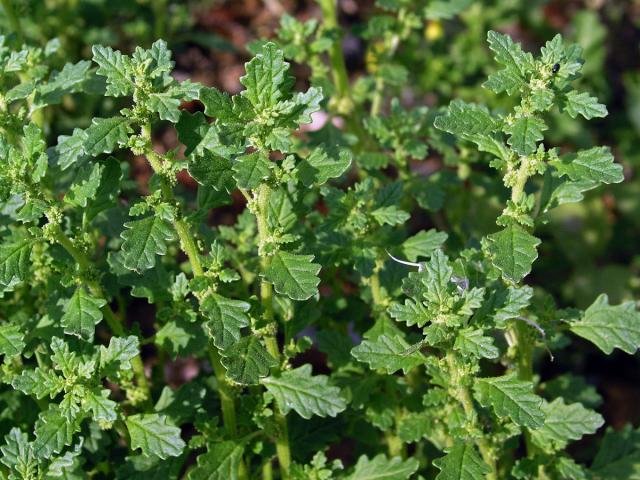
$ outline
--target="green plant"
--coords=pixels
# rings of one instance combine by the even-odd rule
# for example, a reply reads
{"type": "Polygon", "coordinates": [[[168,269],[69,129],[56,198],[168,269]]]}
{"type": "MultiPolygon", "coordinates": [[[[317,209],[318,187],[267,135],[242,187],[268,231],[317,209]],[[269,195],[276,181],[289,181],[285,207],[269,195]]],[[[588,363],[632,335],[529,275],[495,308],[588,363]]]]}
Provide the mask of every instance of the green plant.
{"type": "Polygon", "coordinates": [[[555,36],[535,58],[507,36],[490,30],[488,44],[501,68],[484,84],[491,92],[513,96],[515,107],[500,111],[455,99],[446,109],[406,108],[386,91],[405,84],[408,70],[394,66],[395,55],[424,23],[457,14],[471,2],[380,2],[389,13],[374,21],[364,36],[382,36],[379,69],[352,86],[346,73],[334,1],[320,0],[324,21],[303,23],[285,16],[276,42],[256,43],[237,96],[172,77],[172,56],[163,40],[127,55],[108,47],[93,45],[93,62],[70,63],[58,72],[50,66],[55,41],[42,48],[25,46],[17,35],[0,39],[0,314],[2,473],[3,478],[106,478],[273,479],[387,479],[612,478],[637,465],[637,431],[607,432],[590,466],[566,453],[567,444],[601,428],[600,395],[577,375],[542,381],[535,368],[538,358],[569,348],[573,334],[590,341],[608,355],[616,348],[634,354],[640,344],[639,316],[632,301],[612,306],[603,294],[587,309],[559,308],[541,281],[534,286],[524,284],[542,247],[535,233],[558,205],[580,201],[586,191],[623,180],[622,169],[605,146],[564,153],[543,143],[550,110],[587,119],[606,116],[607,109],[587,93],[573,89],[582,67],[581,49],[555,36]],[[92,95],[112,97],[118,111],[48,143],[46,114],[65,98],[92,95]],[[200,369],[195,379],[172,390],[162,373],[166,359],[194,357],[200,369]],[[449,197],[490,204],[497,217],[472,228],[463,203],[443,208],[449,197]],[[429,149],[441,152],[451,167],[425,178],[414,167],[429,149]],[[327,457],[328,446],[353,438],[357,457],[351,466],[327,457]],[[310,64],[312,86],[297,92],[286,57],[310,64]],[[155,148],[152,133],[157,128],[175,129],[180,145],[164,153],[155,148]],[[145,158],[153,174],[147,183],[130,181],[129,162],[133,156],[145,158]],[[207,224],[210,211],[242,204],[233,224],[207,224]],[[315,131],[299,132],[322,109],[331,119],[315,131]],[[424,213],[436,228],[412,232],[411,219],[424,213]],[[176,180],[185,168],[198,185],[195,193],[176,180]],[[152,321],[138,321],[136,305],[153,305],[152,321]],[[324,365],[303,360],[312,348],[327,354],[324,365]],[[199,101],[204,112],[181,108],[186,101],[199,101]]]}

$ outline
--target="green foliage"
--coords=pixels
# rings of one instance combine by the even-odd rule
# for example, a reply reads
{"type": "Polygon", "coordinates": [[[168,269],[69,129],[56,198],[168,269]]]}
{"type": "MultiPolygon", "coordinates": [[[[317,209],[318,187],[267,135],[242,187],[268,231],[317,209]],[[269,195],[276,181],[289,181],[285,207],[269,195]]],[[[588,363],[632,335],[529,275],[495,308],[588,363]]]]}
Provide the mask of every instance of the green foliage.
{"type": "MultiPolygon", "coordinates": [[[[235,479],[329,480],[422,479],[454,480],[632,478],[640,466],[640,434],[630,428],[606,431],[592,462],[568,446],[578,440],[590,442],[605,422],[598,412],[604,397],[572,371],[551,379],[537,370],[540,361],[566,348],[578,364],[575,335],[609,355],[616,349],[633,355],[640,346],[637,306],[625,292],[588,290],[580,300],[574,291],[590,276],[587,268],[569,282],[553,264],[559,252],[579,264],[607,247],[601,236],[631,238],[609,224],[628,204],[610,207],[610,197],[628,172],[612,155],[623,147],[597,146],[585,121],[606,117],[581,48],[555,36],[534,55],[506,34],[488,31],[486,48],[480,46],[476,35],[512,16],[512,2],[378,0],[368,22],[354,30],[366,45],[366,71],[349,80],[335,1],[318,0],[322,17],[302,21],[284,14],[274,41],[255,41],[235,95],[192,82],[174,69],[171,51],[164,40],[121,50],[107,31],[86,36],[114,46],[68,44],[73,32],[39,47],[46,35],[14,1],[2,1],[0,47],[0,444],[2,479],[98,478],[235,479]],[[570,239],[560,222],[584,228],[570,239]],[[484,71],[491,72],[481,91],[473,86],[484,71]],[[63,63],[91,50],[92,60],[63,63]],[[610,188],[603,202],[596,195],[604,184],[610,188]],[[292,73],[309,72],[308,83],[292,73]]],[[[170,2],[132,2],[155,19],[187,10],[170,2]]],[[[76,6],[90,20],[105,1],[76,6]]],[[[142,15],[121,33],[143,32],[148,16],[142,15]]],[[[155,33],[174,31],[160,23],[155,33]]]]}

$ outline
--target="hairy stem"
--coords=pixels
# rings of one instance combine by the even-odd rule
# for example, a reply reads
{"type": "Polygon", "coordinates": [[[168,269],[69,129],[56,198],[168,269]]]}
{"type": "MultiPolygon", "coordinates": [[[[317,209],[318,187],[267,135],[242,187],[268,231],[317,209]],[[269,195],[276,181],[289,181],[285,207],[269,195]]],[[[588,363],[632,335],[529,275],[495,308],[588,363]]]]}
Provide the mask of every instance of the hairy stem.
{"type": "MultiPolygon", "coordinates": [[[[454,392],[454,396],[461,404],[473,431],[481,435],[483,434],[482,429],[477,420],[477,413],[474,406],[472,396],[468,387],[464,385],[454,352],[449,351],[446,356],[447,361],[450,373],[450,379],[454,392]]],[[[486,439],[481,436],[474,439],[484,461],[490,467],[490,472],[487,476],[487,480],[497,480],[498,478],[496,459],[493,449],[486,439]]]]}
{"type": "MultiPolygon", "coordinates": [[[[260,284],[260,297],[264,312],[265,323],[271,328],[272,333],[265,336],[265,345],[270,355],[280,362],[281,356],[275,333],[277,332],[273,310],[273,287],[271,283],[263,279],[260,284]]],[[[278,407],[274,404],[274,417],[277,426],[276,449],[282,479],[286,480],[290,478],[291,453],[289,441],[287,420],[278,407]]],[[[263,183],[256,189],[257,201],[255,213],[258,228],[259,242],[259,249],[262,249],[269,235],[268,220],[268,209],[271,190],[269,186],[263,183]]],[[[270,257],[261,255],[261,268],[263,272],[269,267],[270,257]]]]}

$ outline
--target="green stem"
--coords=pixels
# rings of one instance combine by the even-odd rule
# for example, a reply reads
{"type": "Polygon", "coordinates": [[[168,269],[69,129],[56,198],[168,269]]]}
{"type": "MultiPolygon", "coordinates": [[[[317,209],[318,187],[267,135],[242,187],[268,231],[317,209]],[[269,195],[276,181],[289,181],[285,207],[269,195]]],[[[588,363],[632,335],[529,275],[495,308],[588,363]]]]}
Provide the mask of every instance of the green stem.
{"type": "MultiPolygon", "coordinates": [[[[471,424],[472,429],[478,434],[482,435],[484,434],[477,420],[477,413],[474,406],[472,396],[469,388],[464,385],[456,359],[455,354],[451,351],[447,353],[446,358],[449,367],[450,375],[450,381],[454,390],[454,397],[459,401],[462,406],[466,416],[471,424]]],[[[487,476],[487,480],[498,480],[498,474],[495,454],[489,442],[481,436],[475,439],[475,442],[485,463],[489,466],[490,472],[487,476]]]]}
{"type": "MultiPolygon", "coordinates": [[[[336,90],[336,95],[339,100],[345,99],[349,99],[349,80],[342,48],[341,39],[341,34],[332,45],[329,51],[329,55],[332,73],[336,90]]],[[[319,0],[320,5],[323,17],[323,24],[326,29],[335,30],[339,32],[339,26],[337,14],[337,0],[319,0]]]]}
{"type": "MultiPolygon", "coordinates": [[[[86,271],[90,269],[91,263],[90,259],[79,249],[72,242],[59,228],[55,235],[56,240],[69,254],[75,260],[81,271],[86,271]]],[[[137,385],[142,391],[146,400],[151,401],[150,387],[144,371],[144,365],[139,353],[132,359],[131,363],[137,385]]],[[[101,309],[107,323],[114,335],[119,336],[125,335],[125,329],[121,320],[115,314],[108,303],[101,309]]],[[[100,298],[106,298],[101,286],[96,280],[90,280],[86,283],[93,295],[100,298]]]]}
{"type": "Polygon", "coordinates": [[[522,157],[520,165],[517,172],[516,181],[512,188],[511,197],[512,202],[517,204],[521,201],[527,181],[529,177],[529,161],[527,157],[522,157]]]}
{"type": "MultiPolygon", "coordinates": [[[[273,287],[271,283],[263,279],[260,285],[260,295],[263,308],[265,322],[270,328],[272,333],[265,336],[265,343],[268,353],[281,363],[281,355],[275,334],[277,330],[273,310],[273,287]]],[[[274,405],[274,418],[277,426],[276,449],[282,480],[290,479],[291,454],[289,440],[287,419],[276,405],[274,405]]],[[[257,188],[257,203],[255,211],[259,237],[259,250],[262,249],[269,235],[267,215],[271,190],[267,184],[263,183],[257,188]]],[[[261,267],[263,272],[269,267],[270,257],[261,255],[261,267]]]]}
{"type": "Polygon", "coordinates": [[[24,37],[22,29],[20,24],[20,20],[13,7],[12,0],[1,0],[1,4],[2,6],[11,29],[13,30],[17,37],[20,42],[23,42],[24,37]]]}

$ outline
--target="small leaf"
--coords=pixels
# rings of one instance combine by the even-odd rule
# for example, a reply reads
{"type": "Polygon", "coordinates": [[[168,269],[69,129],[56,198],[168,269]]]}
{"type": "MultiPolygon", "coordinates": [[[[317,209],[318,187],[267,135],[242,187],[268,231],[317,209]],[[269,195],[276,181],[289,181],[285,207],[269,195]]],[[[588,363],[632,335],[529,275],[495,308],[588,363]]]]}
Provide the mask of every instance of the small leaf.
{"type": "Polygon", "coordinates": [[[93,420],[101,422],[112,423],[117,419],[117,415],[116,411],[117,405],[114,401],[109,399],[110,391],[111,390],[98,388],[91,388],[85,390],[82,400],[82,404],[83,408],[88,409],[92,414],[93,420]]]}
{"type": "Polygon", "coordinates": [[[594,147],[587,150],[582,150],[575,154],[564,155],[558,160],[552,162],[560,175],[568,176],[572,181],[588,181],[609,184],[622,182],[624,178],[622,165],[615,163],[613,155],[608,147],[594,147]]]}
{"type": "Polygon", "coordinates": [[[359,345],[352,349],[352,354],[358,361],[369,364],[370,368],[377,370],[379,369],[384,371],[388,374],[392,374],[401,369],[406,373],[416,366],[422,364],[426,360],[419,350],[410,353],[406,353],[411,346],[400,336],[392,336],[382,335],[373,341],[365,340],[359,345]]]}
{"type": "Polygon", "coordinates": [[[352,474],[347,477],[347,480],[409,480],[418,469],[419,465],[418,461],[414,458],[403,460],[399,457],[395,457],[388,459],[384,454],[380,454],[371,459],[365,456],[360,456],[352,474]]]}
{"type": "Polygon", "coordinates": [[[328,385],[329,377],[322,375],[311,376],[311,365],[306,364],[296,369],[284,371],[276,376],[272,376],[262,379],[261,382],[274,397],[281,411],[285,416],[291,409],[307,420],[314,415],[324,417],[329,416],[334,417],[339,413],[345,410],[347,405],[345,399],[341,396],[340,388],[328,385]]]}
{"type": "Polygon", "coordinates": [[[104,376],[111,376],[115,373],[121,370],[131,370],[130,360],[139,355],[139,341],[137,336],[132,335],[127,337],[111,337],[108,347],[100,346],[100,351],[99,360],[100,366],[103,371],[104,376]]]}
{"type": "Polygon", "coordinates": [[[488,247],[487,249],[493,263],[500,271],[505,279],[511,282],[516,283],[520,282],[531,270],[532,265],[538,255],[537,248],[540,243],[539,239],[531,235],[520,226],[512,224],[501,231],[486,237],[488,247]]]}
{"type": "Polygon", "coordinates": [[[477,135],[488,135],[498,128],[498,124],[485,107],[474,104],[466,103],[460,100],[453,100],[447,108],[446,114],[436,117],[434,124],[435,127],[462,138],[471,139],[477,135]]]}
{"type": "Polygon", "coordinates": [[[82,287],[78,287],[70,299],[64,302],[64,313],[61,320],[65,333],[77,336],[92,343],[94,337],[95,327],[102,319],[103,315],[101,309],[108,302],[101,298],[95,298],[82,287]]]}
{"type": "Polygon", "coordinates": [[[117,97],[130,95],[133,93],[134,85],[132,78],[133,68],[129,58],[118,51],[115,51],[109,47],[105,47],[100,45],[95,45],[92,47],[93,57],[93,61],[99,65],[97,73],[107,78],[107,86],[106,95],[117,97]]]}
{"type": "Polygon", "coordinates": [[[163,92],[161,93],[153,93],[149,95],[148,101],[148,105],[150,109],[158,114],[160,119],[176,123],[180,120],[180,112],[179,108],[181,101],[177,98],[175,98],[175,93],[167,92],[163,92]]]}
{"type": "Polygon", "coordinates": [[[386,224],[391,226],[405,223],[410,217],[410,214],[394,205],[389,205],[391,206],[380,207],[370,213],[374,218],[381,226],[386,224]]]}
{"type": "Polygon", "coordinates": [[[608,113],[606,106],[599,103],[597,98],[591,96],[585,92],[578,92],[572,89],[564,98],[565,102],[564,109],[572,118],[576,118],[578,114],[582,115],[585,119],[589,120],[593,118],[599,118],[606,117],[608,113]]]}
{"type": "Polygon", "coordinates": [[[16,325],[8,324],[2,324],[0,327],[0,354],[9,357],[15,356],[21,354],[26,345],[24,341],[25,336],[16,325]]]}
{"type": "Polygon", "coordinates": [[[570,327],[572,332],[592,342],[606,354],[611,354],[616,347],[629,354],[634,354],[640,347],[640,314],[636,311],[635,303],[631,301],[615,306],[609,305],[607,294],[602,294],[595,301],[584,313],[580,320],[572,323],[570,327]]]}
{"type": "Polygon", "coordinates": [[[515,423],[520,426],[534,429],[539,428],[544,424],[545,415],[541,408],[543,399],[533,393],[533,383],[519,380],[514,372],[500,377],[480,378],[476,380],[474,388],[478,401],[485,407],[492,407],[499,418],[509,417],[515,423]]]}
{"type": "Polygon", "coordinates": [[[499,349],[494,345],[492,337],[484,336],[484,332],[480,329],[467,328],[465,329],[459,330],[455,340],[454,349],[464,354],[472,355],[478,358],[482,358],[495,359],[499,357],[499,349]]]}
{"type": "Polygon", "coordinates": [[[33,243],[29,240],[18,240],[13,242],[0,244],[0,288],[8,288],[22,281],[27,277],[29,269],[29,261],[33,243]]]}
{"type": "Polygon", "coordinates": [[[124,266],[129,269],[137,272],[141,272],[154,267],[156,262],[156,255],[166,255],[167,251],[167,242],[174,240],[175,234],[172,225],[166,220],[158,215],[153,215],[143,219],[125,223],[126,230],[121,233],[121,237],[126,241],[122,244],[123,260],[124,266]]]}
{"type": "Polygon", "coordinates": [[[530,155],[536,152],[538,142],[544,139],[543,131],[548,128],[540,118],[531,116],[523,116],[515,119],[512,124],[505,125],[505,130],[510,136],[508,143],[519,155],[530,155]]]}
{"type": "Polygon", "coordinates": [[[320,280],[317,276],[321,267],[319,264],[313,263],[314,255],[298,255],[283,251],[278,251],[271,259],[270,263],[264,274],[266,279],[274,285],[276,292],[285,295],[294,300],[305,300],[316,294],[318,285],[320,280]]]}
{"type": "Polygon", "coordinates": [[[235,382],[244,385],[253,385],[258,384],[261,378],[267,376],[271,368],[277,366],[277,361],[267,351],[260,341],[258,337],[252,335],[241,339],[230,347],[222,352],[223,356],[222,363],[227,370],[227,376],[235,382]]]}
{"type": "Polygon", "coordinates": [[[251,305],[244,301],[229,299],[216,294],[211,294],[206,298],[201,307],[202,311],[209,320],[205,326],[207,330],[213,338],[214,345],[218,348],[223,350],[228,348],[240,340],[241,332],[242,328],[249,326],[250,322],[249,318],[247,314],[251,305]]]}
{"type": "Polygon", "coordinates": [[[493,31],[487,32],[487,40],[491,50],[495,53],[494,57],[496,61],[504,66],[510,71],[517,72],[523,77],[533,68],[534,64],[533,56],[529,53],[525,53],[521,48],[520,44],[514,43],[510,36],[493,31]]]}
{"type": "Polygon", "coordinates": [[[245,65],[246,71],[246,75],[240,78],[240,82],[246,89],[241,94],[248,99],[257,111],[261,111],[269,107],[273,107],[277,102],[283,98],[285,89],[292,86],[291,78],[287,73],[290,65],[284,61],[284,54],[274,43],[270,42],[263,45],[261,52],[245,65]]]}
{"type": "Polygon", "coordinates": [[[210,445],[207,453],[202,454],[197,457],[197,466],[190,471],[188,475],[188,480],[238,480],[238,469],[244,450],[243,444],[230,441],[225,441],[210,445]]]}
{"type": "Polygon", "coordinates": [[[130,133],[132,133],[130,122],[127,118],[116,116],[108,118],[94,118],[91,125],[85,130],[86,138],[84,141],[84,149],[87,154],[94,156],[104,153],[111,153],[117,148],[126,144],[130,133]]]}
{"type": "Polygon", "coordinates": [[[231,160],[205,150],[201,153],[192,155],[189,160],[188,169],[190,175],[200,184],[212,188],[217,191],[230,191],[234,188],[235,182],[233,176],[232,162],[231,160]]]}
{"type": "Polygon", "coordinates": [[[85,146],[88,136],[86,131],[81,129],[75,128],[71,136],[58,136],[58,145],[54,148],[58,155],[58,163],[63,171],[65,170],[74,164],[82,160],[86,154],[85,146]]]}
{"type": "Polygon", "coordinates": [[[186,445],[180,436],[180,429],[172,425],[168,424],[167,419],[164,415],[152,414],[138,414],[128,416],[125,421],[128,429],[131,440],[131,450],[141,449],[143,455],[150,456],[155,456],[165,460],[168,457],[175,457],[181,454],[186,445]]]}
{"type": "Polygon", "coordinates": [[[444,457],[437,458],[432,462],[436,467],[442,471],[436,476],[436,480],[484,480],[491,469],[482,459],[476,450],[472,443],[466,443],[458,442],[447,453],[444,457]]]}
{"type": "Polygon", "coordinates": [[[579,403],[565,405],[563,398],[559,398],[550,403],[545,403],[542,408],[546,418],[542,428],[531,431],[532,439],[537,446],[546,451],[552,452],[565,449],[570,441],[581,439],[584,435],[593,434],[603,425],[604,421],[601,415],[594,411],[587,409],[579,403]]]}
{"type": "Polygon", "coordinates": [[[64,201],[68,204],[79,207],[86,207],[89,201],[95,198],[101,183],[102,176],[105,166],[96,162],[90,165],[86,165],[79,169],[68,192],[65,194],[64,201]]]}
{"type": "Polygon", "coordinates": [[[402,245],[403,252],[409,261],[416,262],[419,257],[428,258],[433,252],[441,247],[447,239],[448,237],[447,233],[436,231],[434,228],[427,231],[422,231],[415,235],[405,240],[402,245]]]}
{"type": "Polygon", "coordinates": [[[316,148],[303,160],[297,165],[299,180],[307,187],[314,185],[318,186],[322,185],[332,178],[338,178],[351,166],[352,156],[349,150],[341,150],[338,155],[337,159],[332,157],[324,149],[316,148]]]}
{"type": "Polygon", "coordinates": [[[71,417],[60,406],[51,404],[48,409],[40,414],[35,426],[35,431],[36,439],[33,444],[33,450],[38,458],[51,458],[53,455],[61,452],[65,446],[69,446],[73,441],[73,434],[79,430],[79,423],[76,418],[71,417]]]}
{"type": "Polygon", "coordinates": [[[38,367],[32,370],[23,370],[21,374],[13,378],[12,384],[13,388],[22,392],[28,395],[34,395],[38,400],[48,396],[52,399],[65,388],[65,380],[56,374],[53,370],[38,367]]]}
{"type": "Polygon", "coordinates": [[[249,154],[238,157],[233,164],[233,176],[236,181],[239,188],[250,189],[254,189],[260,185],[264,180],[268,179],[271,172],[271,162],[261,152],[254,152],[249,154]]]}

